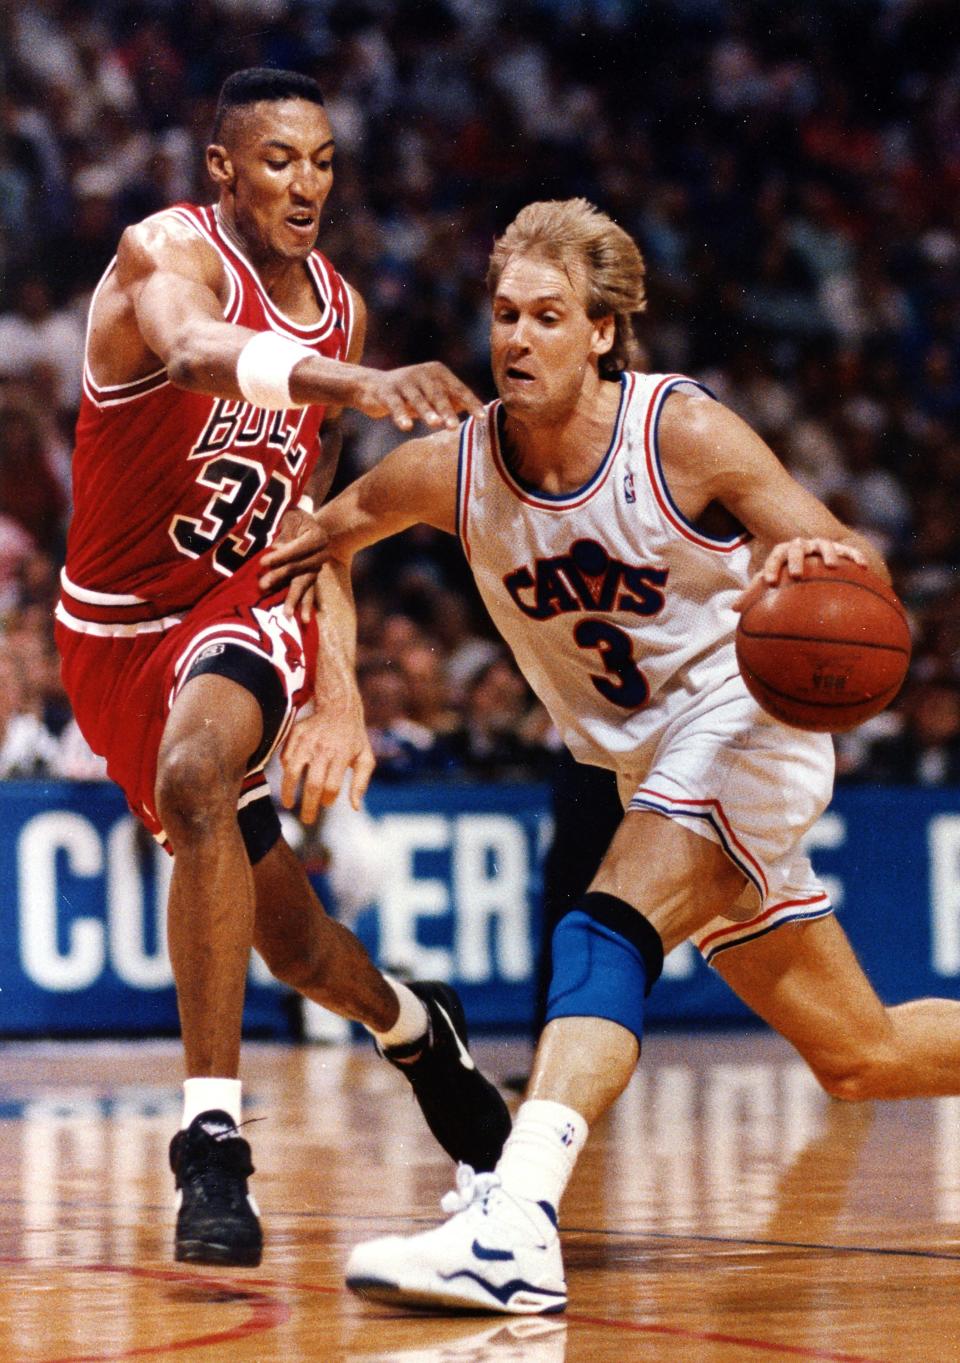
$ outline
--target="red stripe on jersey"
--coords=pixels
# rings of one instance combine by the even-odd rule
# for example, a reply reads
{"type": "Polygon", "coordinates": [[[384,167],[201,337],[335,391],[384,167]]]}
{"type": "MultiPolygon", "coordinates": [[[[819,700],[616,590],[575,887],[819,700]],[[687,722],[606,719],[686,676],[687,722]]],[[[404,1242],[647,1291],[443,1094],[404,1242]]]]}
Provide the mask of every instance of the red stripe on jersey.
{"type": "Polygon", "coordinates": [[[701,535],[675,511],[669,496],[656,453],[654,436],[660,408],[670,388],[680,383],[696,383],[682,374],[665,375],[650,398],[644,425],[645,458],[649,482],[658,506],[673,528],[687,540],[703,548],[722,553],[729,553],[748,541],[750,537],[746,532],[729,542],[721,542],[701,535]]]}
{"type": "Polygon", "coordinates": [[[459,509],[460,521],[460,537],[467,560],[471,561],[471,551],[469,533],[469,508],[472,485],[476,432],[476,418],[469,418],[465,424],[462,437],[460,505],[459,509]]]}

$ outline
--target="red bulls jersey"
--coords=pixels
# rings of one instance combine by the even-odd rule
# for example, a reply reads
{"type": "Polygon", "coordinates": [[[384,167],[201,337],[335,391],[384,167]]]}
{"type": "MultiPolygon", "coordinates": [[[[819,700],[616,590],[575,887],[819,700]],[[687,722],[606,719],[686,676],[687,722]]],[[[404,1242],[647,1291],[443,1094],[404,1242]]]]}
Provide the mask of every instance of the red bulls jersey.
{"type": "MultiPolygon", "coordinates": [[[[69,531],[64,586],[70,594],[94,607],[99,617],[150,620],[190,607],[270,544],[282,514],[298,498],[319,457],[323,406],[268,412],[241,400],[228,400],[174,388],[163,369],[128,383],[106,388],[97,385],[87,363],[73,459],[74,513],[69,531]]],[[[230,285],[224,319],[260,331],[269,329],[333,359],[346,358],[354,315],[347,285],[323,255],[315,250],[306,262],[321,312],[319,320],[308,325],[291,320],[272,304],[252,265],[220,229],[214,208],[182,204],[165,211],[191,228],[220,255],[230,285]]]]}

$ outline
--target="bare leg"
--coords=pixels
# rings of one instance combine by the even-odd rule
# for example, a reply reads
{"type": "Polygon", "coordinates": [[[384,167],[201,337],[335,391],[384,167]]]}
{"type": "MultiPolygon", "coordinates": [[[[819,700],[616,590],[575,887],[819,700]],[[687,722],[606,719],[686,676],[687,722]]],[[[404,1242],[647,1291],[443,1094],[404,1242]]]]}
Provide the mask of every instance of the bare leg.
{"type": "Polygon", "coordinates": [[[548,1023],[542,1033],[535,1053],[533,1069],[525,1095],[527,1099],[547,1099],[574,1108],[590,1126],[610,1107],[629,1082],[640,1056],[640,1046],[634,1034],[616,1023],[602,1018],[575,1017],[556,1019],[548,1023]]]}
{"type": "Polygon", "coordinates": [[[718,972],[749,1007],[794,1045],[831,1096],[850,1100],[889,1099],[960,1094],[960,1002],[942,999],[926,999],[885,1008],[867,979],[838,921],[833,916],[782,928],[722,954],[715,960],[718,972]]]}
{"type": "Polygon", "coordinates": [[[305,996],[342,1015],[383,1033],[395,1023],[399,1010],[397,996],[353,933],[326,915],[299,860],[282,838],[253,868],[256,897],[254,944],[275,976],[305,996]]]}
{"type": "Polygon", "coordinates": [[[237,821],[237,801],[248,756],[260,742],[262,723],[260,707],[249,691],[224,678],[209,673],[187,683],[173,705],[160,749],[156,791],[158,813],[176,851],[168,905],[168,947],[175,977],[187,1076],[237,1077],[243,1004],[254,922],[254,882],[237,821]]]}

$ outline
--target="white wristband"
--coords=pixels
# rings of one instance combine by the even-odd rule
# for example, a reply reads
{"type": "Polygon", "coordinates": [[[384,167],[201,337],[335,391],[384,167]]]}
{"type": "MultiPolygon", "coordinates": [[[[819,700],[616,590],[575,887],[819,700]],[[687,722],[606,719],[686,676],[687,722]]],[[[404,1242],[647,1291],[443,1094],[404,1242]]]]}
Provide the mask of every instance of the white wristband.
{"type": "Polygon", "coordinates": [[[315,509],[315,505],[311,496],[304,492],[299,498],[295,506],[308,514],[313,515],[315,509]]]}
{"type": "Polygon", "coordinates": [[[315,354],[311,349],[269,331],[262,331],[255,334],[244,346],[237,360],[236,374],[238,386],[245,399],[258,408],[269,410],[283,410],[308,404],[294,402],[290,395],[289,382],[292,370],[299,361],[315,354]]]}

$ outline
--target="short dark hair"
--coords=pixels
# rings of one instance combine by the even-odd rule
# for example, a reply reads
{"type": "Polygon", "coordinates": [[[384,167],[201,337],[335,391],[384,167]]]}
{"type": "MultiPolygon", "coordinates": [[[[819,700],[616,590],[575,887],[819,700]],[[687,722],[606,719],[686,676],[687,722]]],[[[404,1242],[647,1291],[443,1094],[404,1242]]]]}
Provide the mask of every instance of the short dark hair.
{"type": "Polygon", "coordinates": [[[219,94],[212,133],[214,141],[219,141],[226,118],[233,109],[263,101],[277,101],[294,98],[303,99],[322,106],[325,102],[320,84],[312,78],[298,72],[264,67],[252,67],[233,72],[224,82],[219,94]]]}

